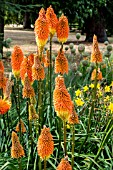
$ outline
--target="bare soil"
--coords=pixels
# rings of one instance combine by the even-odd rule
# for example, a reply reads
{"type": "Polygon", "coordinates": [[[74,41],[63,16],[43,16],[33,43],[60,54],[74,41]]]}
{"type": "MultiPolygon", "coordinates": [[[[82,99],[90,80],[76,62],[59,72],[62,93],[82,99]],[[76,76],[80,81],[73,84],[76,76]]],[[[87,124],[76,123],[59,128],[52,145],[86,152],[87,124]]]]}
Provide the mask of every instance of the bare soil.
{"type": "MultiPolygon", "coordinates": [[[[19,45],[21,48],[24,54],[24,55],[28,55],[30,53],[36,53],[37,49],[34,32],[33,30],[24,30],[21,28],[6,27],[5,30],[5,39],[10,38],[12,39],[11,45],[10,49],[8,49],[4,48],[4,58],[5,56],[6,51],[11,51],[12,53],[13,48],[15,45],[19,45]]],[[[85,45],[85,51],[90,52],[91,52],[92,48],[92,43],[88,43],[83,40],[85,40],[85,36],[83,34],[80,39],[78,44],[76,43],[78,42],[77,41],[75,32],[71,33],[69,33],[69,36],[67,41],[64,46],[64,48],[70,44],[68,43],[74,43],[76,50],[77,52],[78,46],[79,43],[81,43],[85,45]]],[[[57,53],[60,48],[60,45],[57,39],[56,33],[55,36],[53,37],[53,41],[52,48],[53,52],[57,53]]],[[[6,68],[11,68],[10,65],[10,59],[6,60],[5,58],[4,63],[6,68]]],[[[100,50],[102,51],[107,47],[103,44],[105,43],[99,43],[100,50]]],[[[108,37],[109,42],[113,45],[113,39],[112,37],[108,37]]],[[[45,47],[49,48],[49,39],[45,47]]]]}

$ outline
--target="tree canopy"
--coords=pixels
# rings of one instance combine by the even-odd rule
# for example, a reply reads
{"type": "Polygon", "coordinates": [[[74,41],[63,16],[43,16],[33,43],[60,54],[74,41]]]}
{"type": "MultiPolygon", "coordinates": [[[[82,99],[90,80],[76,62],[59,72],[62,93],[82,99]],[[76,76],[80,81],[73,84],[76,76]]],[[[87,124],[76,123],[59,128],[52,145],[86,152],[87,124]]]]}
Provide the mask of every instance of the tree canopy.
{"type": "Polygon", "coordinates": [[[69,1],[61,0],[54,1],[50,0],[51,1],[45,0],[36,0],[38,1],[32,0],[19,0],[21,1],[13,0],[5,0],[1,2],[1,6],[2,5],[4,1],[5,7],[5,23],[13,23],[24,24],[22,23],[23,21],[25,12],[29,13],[29,18],[32,24],[33,24],[36,18],[40,8],[42,7],[46,8],[50,6],[48,5],[52,5],[55,11],[58,16],[63,12],[68,18],[69,19],[69,23],[78,23],[80,29],[83,29],[86,21],[94,16],[95,16],[96,20],[98,20],[101,13],[103,15],[107,29],[111,30],[112,32],[112,25],[109,19],[107,18],[111,18],[113,17],[113,13],[112,8],[113,10],[113,5],[111,1],[107,0],[76,0],[76,2],[73,2],[73,0],[67,0],[69,1]]]}
{"type": "MultiPolygon", "coordinates": [[[[51,4],[53,8],[58,17],[63,13],[68,17],[69,23],[70,24],[77,24],[79,29],[86,33],[86,40],[93,40],[89,37],[92,37],[94,33],[99,37],[100,35],[100,41],[103,42],[106,40],[106,29],[108,35],[112,35],[113,33],[113,23],[111,22],[113,18],[113,4],[111,1],[107,0],[75,0],[77,1],[70,0],[64,1],[66,0],[57,0],[55,1],[49,0],[5,0],[0,0],[0,7],[1,5],[0,12],[0,18],[1,22],[0,27],[0,42],[4,41],[3,40],[3,24],[22,24],[24,28],[30,28],[32,23],[34,26],[34,23],[37,17],[38,17],[38,13],[41,7],[44,7],[46,10],[51,4]]],[[[1,50],[1,46],[0,44],[0,48],[1,50]]]]}

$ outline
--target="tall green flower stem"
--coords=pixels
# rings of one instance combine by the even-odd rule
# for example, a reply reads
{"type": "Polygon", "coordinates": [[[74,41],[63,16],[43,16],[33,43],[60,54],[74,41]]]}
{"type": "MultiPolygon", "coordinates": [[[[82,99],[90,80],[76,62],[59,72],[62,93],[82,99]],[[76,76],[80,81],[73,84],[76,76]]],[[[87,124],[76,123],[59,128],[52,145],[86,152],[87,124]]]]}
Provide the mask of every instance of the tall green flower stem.
{"type": "Polygon", "coordinates": [[[39,121],[39,135],[41,131],[42,121],[43,121],[42,118],[43,120],[42,113],[42,80],[39,80],[38,83],[38,107],[39,121]]]}
{"type": "Polygon", "coordinates": [[[8,132],[10,132],[9,129],[9,117],[8,112],[6,113],[7,119],[7,123],[8,127],[7,125],[8,129],[8,132]]]}
{"type": "MultiPolygon", "coordinates": [[[[3,113],[3,119],[4,127],[3,134],[5,137],[6,139],[6,127],[7,129],[5,116],[3,113]]],[[[3,89],[0,89],[0,98],[4,99],[3,98],[3,89]]],[[[5,152],[5,147],[4,150],[5,152]]],[[[7,119],[7,121],[8,121],[8,120],[7,119]]]]}
{"type": "MultiPolygon", "coordinates": [[[[4,99],[3,98],[3,89],[0,89],[0,98],[4,99]]],[[[3,113],[3,120],[5,128],[6,130],[6,126],[5,117],[3,113]]]]}
{"type": "Polygon", "coordinates": [[[72,158],[71,162],[72,170],[74,167],[74,152],[75,140],[75,128],[73,124],[72,127],[72,158]]]}
{"type": "Polygon", "coordinates": [[[50,32],[50,62],[49,71],[50,85],[50,89],[49,87],[50,93],[50,122],[52,122],[52,40],[53,36],[50,32]]]}
{"type": "Polygon", "coordinates": [[[66,121],[64,119],[63,123],[64,133],[64,151],[65,157],[67,155],[66,142],[66,121]]]}
{"type": "Polygon", "coordinates": [[[39,156],[38,158],[38,166],[39,170],[42,170],[41,158],[39,156]]]}
{"type": "MultiPolygon", "coordinates": [[[[42,80],[39,80],[38,83],[38,107],[39,121],[39,135],[41,131],[41,129],[43,126],[43,119],[44,119],[43,115],[42,106],[43,102],[42,101],[43,93],[42,84],[43,86],[42,82],[43,84],[42,80]]],[[[42,48],[39,54],[40,63],[42,60],[42,54],[43,50],[42,48]]]]}
{"type": "Polygon", "coordinates": [[[61,51],[62,53],[63,47],[63,43],[61,43],[60,53],[61,51]]]}
{"type": "Polygon", "coordinates": [[[46,157],[44,160],[44,170],[46,170],[46,157]]]}
{"type": "MultiPolygon", "coordinates": [[[[39,121],[37,129],[40,131],[38,133],[40,134],[42,126],[44,125],[42,125],[43,121],[42,108],[42,98],[43,94],[42,87],[42,80],[39,80],[38,83],[38,111],[39,121]]],[[[39,170],[42,170],[41,160],[39,156],[38,157],[38,166],[39,170]]],[[[42,49],[39,55],[40,62],[42,59],[42,51],[43,51],[42,49]]]]}
{"type": "Polygon", "coordinates": [[[87,129],[87,134],[85,139],[82,144],[80,148],[79,153],[79,155],[81,151],[86,142],[87,141],[91,126],[91,120],[93,116],[94,112],[95,104],[96,100],[97,88],[97,82],[98,68],[98,64],[96,61],[96,74],[94,82],[94,90],[92,96],[92,101],[91,108],[89,114],[88,124],[87,129]]]}
{"type": "MultiPolygon", "coordinates": [[[[106,127],[104,131],[104,134],[101,141],[104,141],[107,131],[108,131],[113,123],[113,118],[110,118],[107,123],[106,127]]],[[[100,147],[102,143],[103,142],[101,142],[100,147]]]]}
{"type": "Polygon", "coordinates": [[[61,143],[62,133],[61,128],[62,130],[62,122],[60,118],[58,116],[58,123],[57,121],[58,129],[59,139],[58,152],[58,156],[60,154],[61,148],[61,143]]]}
{"type": "Polygon", "coordinates": [[[19,121],[19,133],[20,141],[22,136],[21,131],[21,126],[20,122],[21,118],[20,113],[20,92],[19,83],[19,79],[17,77],[16,82],[16,87],[17,93],[16,98],[15,102],[16,100],[16,107],[19,121]]]}
{"type": "Polygon", "coordinates": [[[30,137],[29,136],[30,140],[31,152],[31,161],[33,164],[33,143],[32,130],[32,121],[29,121],[29,125],[30,137]]]}
{"type": "Polygon", "coordinates": [[[36,132],[36,138],[38,138],[39,134],[39,128],[38,130],[39,126],[38,123],[39,123],[37,119],[34,120],[34,125],[36,132]]]}
{"type": "MultiPolygon", "coordinates": [[[[95,162],[97,161],[98,157],[99,157],[101,152],[103,149],[103,148],[109,139],[109,137],[113,130],[113,120],[112,118],[108,123],[108,124],[105,130],[105,136],[102,138],[101,143],[96,156],[94,159],[95,162]],[[112,125],[109,129],[108,128],[109,127],[110,123],[112,125]],[[107,128],[109,130],[107,132],[107,128]],[[111,122],[112,122],[112,123],[111,123],[111,122]]],[[[94,163],[94,162],[91,162],[90,166],[89,166],[88,170],[91,170],[94,163]]]]}
{"type": "Polygon", "coordinates": [[[87,131],[87,135],[89,133],[91,125],[91,120],[93,116],[94,112],[95,103],[96,101],[97,87],[97,82],[98,68],[98,64],[96,61],[96,74],[94,84],[94,89],[92,98],[92,102],[91,109],[89,115],[88,124],[87,131]]]}
{"type": "Polygon", "coordinates": [[[19,170],[22,170],[21,158],[18,158],[18,162],[19,170]]]}
{"type": "Polygon", "coordinates": [[[111,63],[110,58],[108,58],[109,64],[111,69],[111,73],[112,75],[111,74],[112,80],[113,82],[113,70],[112,61],[111,63]]]}
{"type": "Polygon", "coordinates": [[[33,144],[32,131],[32,121],[29,120],[29,107],[30,101],[28,97],[26,103],[27,108],[26,108],[28,123],[28,129],[29,133],[28,131],[28,137],[29,147],[31,150],[30,159],[31,157],[30,161],[31,159],[31,163],[33,163],[33,144]]]}
{"type": "Polygon", "coordinates": [[[3,89],[0,89],[0,97],[3,98],[3,89]]]}

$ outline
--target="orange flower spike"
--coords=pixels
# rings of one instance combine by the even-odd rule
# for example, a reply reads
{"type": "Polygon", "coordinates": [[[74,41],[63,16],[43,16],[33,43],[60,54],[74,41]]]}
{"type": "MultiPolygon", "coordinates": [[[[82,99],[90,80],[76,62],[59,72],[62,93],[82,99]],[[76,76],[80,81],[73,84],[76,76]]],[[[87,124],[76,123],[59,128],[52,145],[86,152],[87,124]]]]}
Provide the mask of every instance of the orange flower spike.
{"type": "Polygon", "coordinates": [[[0,89],[3,89],[3,93],[5,91],[8,78],[4,77],[4,73],[1,69],[0,72],[0,89]]]}
{"type": "Polygon", "coordinates": [[[67,73],[68,75],[68,61],[64,54],[64,51],[63,50],[59,52],[58,55],[55,60],[55,73],[58,73],[62,74],[67,73]]]}
{"type": "Polygon", "coordinates": [[[0,60],[0,70],[4,72],[4,66],[2,60],[0,60]]]}
{"type": "Polygon", "coordinates": [[[45,13],[45,9],[42,7],[39,12],[39,17],[44,17],[45,18],[46,17],[45,13]]]}
{"type": "Polygon", "coordinates": [[[32,74],[33,80],[43,80],[45,78],[45,74],[43,66],[42,66],[40,61],[38,57],[39,56],[35,56],[34,61],[34,65],[32,67],[32,74]]]}
{"type": "Polygon", "coordinates": [[[51,5],[49,6],[51,7],[47,8],[46,17],[48,21],[49,25],[49,30],[52,36],[55,34],[58,21],[56,14],[55,14],[53,9],[51,5]]]}
{"type": "Polygon", "coordinates": [[[32,66],[34,63],[34,54],[32,53],[28,56],[28,60],[32,66]]]}
{"type": "Polygon", "coordinates": [[[78,116],[76,112],[74,107],[74,103],[72,101],[72,112],[69,116],[68,123],[70,124],[74,124],[72,125],[76,124],[79,124],[79,121],[78,116]]]}
{"type": "Polygon", "coordinates": [[[26,72],[28,76],[31,83],[33,82],[32,77],[32,65],[28,59],[28,57],[24,57],[24,58],[21,65],[20,70],[20,76],[23,83],[24,83],[24,79],[26,72]]]}
{"type": "Polygon", "coordinates": [[[1,69],[0,72],[0,88],[3,88],[3,83],[4,77],[4,73],[1,69]]]}
{"type": "Polygon", "coordinates": [[[59,116],[62,120],[67,121],[69,116],[72,112],[72,103],[70,95],[67,90],[64,83],[64,78],[62,76],[58,76],[55,81],[56,81],[55,89],[53,93],[53,101],[55,110],[57,114],[57,116],[59,116]]]}
{"type": "Polygon", "coordinates": [[[27,74],[26,73],[24,80],[24,85],[22,93],[23,93],[23,98],[30,98],[36,95],[35,94],[33,87],[32,87],[29,79],[27,74]]]}
{"type": "Polygon", "coordinates": [[[45,126],[44,126],[42,130],[41,129],[41,133],[38,139],[37,147],[38,155],[39,155],[41,159],[48,159],[53,152],[54,148],[54,145],[53,138],[50,132],[50,129],[45,126]]]}
{"type": "Polygon", "coordinates": [[[20,67],[23,60],[23,53],[20,47],[19,46],[15,46],[13,52],[12,53],[11,60],[12,70],[15,77],[18,78],[20,77],[20,67]]]}
{"type": "Polygon", "coordinates": [[[72,168],[68,161],[68,157],[66,155],[66,157],[62,159],[58,166],[56,170],[72,170],[72,168]]]}
{"type": "Polygon", "coordinates": [[[99,49],[98,44],[97,37],[95,34],[93,37],[93,48],[91,56],[91,62],[102,62],[102,55],[99,49]]]}
{"type": "Polygon", "coordinates": [[[56,33],[57,31],[57,37],[59,42],[64,43],[66,42],[69,34],[69,28],[68,21],[67,17],[62,14],[62,15],[59,19],[57,26],[56,33]]]}
{"type": "Polygon", "coordinates": [[[0,99],[0,114],[4,114],[9,111],[10,107],[11,107],[11,103],[7,100],[4,100],[0,99]]]}
{"type": "Polygon", "coordinates": [[[22,82],[23,82],[25,75],[27,71],[27,66],[28,58],[26,57],[24,57],[20,67],[20,75],[22,82]]]}
{"type": "Polygon", "coordinates": [[[19,123],[18,121],[18,123],[15,130],[17,132],[19,132],[20,130],[19,126],[21,126],[21,131],[23,133],[27,132],[26,131],[26,129],[24,123],[22,119],[21,118],[19,123]]]}
{"type": "MultiPolygon", "coordinates": [[[[102,80],[102,71],[101,73],[100,68],[98,68],[97,76],[97,80],[102,80]]],[[[95,80],[96,76],[96,69],[94,69],[91,75],[91,79],[92,81],[95,80]]]]}
{"type": "Polygon", "coordinates": [[[18,137],[16,133],[13,131],[12,134],[12,142],[11,153],[11,157],[14,158],[18,159],[19,158],[23,157],[25,155],[22,145],[21,145],[18,137]]]}
{"type": "Polygon", "coordinates": [[[47,19],[46,20],[45,10],[42,8],[39,13],[39,17],[38,18],[35,22],[35,29],[34,29],[36,40],[37,45],[39,49],[39,51],[43,52],[42,51],[48,39],[49,33],[49,25],[47,19]]]}
{"type": "Polygon", "coordinates": [[[6,87],[4,91],[4,98],[5,100],[10,98],[10,97],[12,90],[12,85],[14,84],[12,80],[11,82],[10,78],[8,81],[7,79],[6,87]]]}
{"type": "Polygon", "coordinates": [[[50,53],[48,49],[46,52],[46,54],[44,63],[44,67],[48,67],[50,64],[50,53]]]}

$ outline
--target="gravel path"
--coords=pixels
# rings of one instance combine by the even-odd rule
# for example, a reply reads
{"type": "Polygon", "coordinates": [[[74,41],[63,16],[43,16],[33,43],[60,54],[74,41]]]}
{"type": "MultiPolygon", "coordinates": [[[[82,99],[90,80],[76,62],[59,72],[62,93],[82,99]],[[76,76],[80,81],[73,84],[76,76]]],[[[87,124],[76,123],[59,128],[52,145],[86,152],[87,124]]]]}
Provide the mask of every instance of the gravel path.
{"type": "MultiPolygon", "coordinates": [[[[11,48],[9,50],[12,51],[14,46],[17,45],[19,45],[22,49],[24,53],[24,54],[28,54],[32,52],[35,53],[37,51],[37,47],[35,42],[35,38],[34,31],[29,30],[29,31],[19,29],[15,29],[9,28],[7,29],[5,29],[5,40],[6,38],[10,38],[12,39],[11,48]]],[[[73,42],[75,46],[76,50],[77,50],[78,45],[77,45],[75,33],[69,33],[69,36],[67,41],[65,45],[64,46],[64,47],[68,45],[69,43],[73,42]]],[[[60,50],[60,44],[59,44],[55,33],[55,36],[53,38],[53,43],[52,47],[53,51],[57,52],[59,48],[60,50]]],[[[79,43],[84,43],[85,45],[86,51],[91,51],[92,47],[92,43],[88,43],[84,42],[85,38],[85,36],[81,36],[80,41],[79,39],[79,43]]],[[[99,43],[100,50],[104,50],[102,49],[106,46],[102,43],[99,43]]],[[[49,47],[49,40],[48,43],[47,42],[46,47],[49,47]]],[[[6,49],[4,48],[4,52],[8,50],[6,49]]]]}

